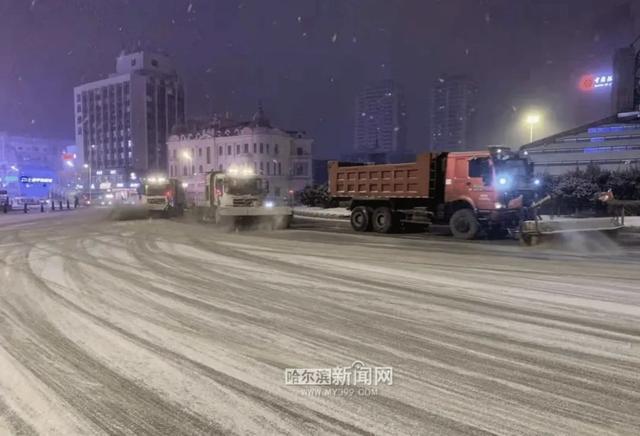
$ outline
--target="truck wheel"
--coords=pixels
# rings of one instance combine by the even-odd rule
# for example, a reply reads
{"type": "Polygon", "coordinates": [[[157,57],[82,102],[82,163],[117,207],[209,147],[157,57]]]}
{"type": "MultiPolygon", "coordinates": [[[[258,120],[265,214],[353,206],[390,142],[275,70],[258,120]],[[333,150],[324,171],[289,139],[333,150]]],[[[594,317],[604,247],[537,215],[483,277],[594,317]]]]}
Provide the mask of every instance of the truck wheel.
{"type": "Polygon", "coordinates": [[[351,215],[351,225],[354,230],[360,232],[364,232],[370,230],[370,213],[368,209],[364,206],[358,206],[352,210],[351,215]]]}
{"type": "Polygon", "coordinates": [[[520,241],[522,245],[530,247],[539,244],[539,236],[537,235],[525,234],[521,234],[520,237],[520,241]]]}
{"type": "Polygon", "coordinates": [[[479,232],[480,228],[480,224],[477,220],[473,211],[469,209],[460,209],[451,216],[449,223],[451,232],[455,238],[470,240],[475,238],[479,232]]]}
{"type": "Polygon", "coordinates": [[[379,233],[389,233],[393,227],[393,215],[391,211],[388,207],[378,207],[373,213],[372,220],[372,224],[373,230],[379,233]]]}

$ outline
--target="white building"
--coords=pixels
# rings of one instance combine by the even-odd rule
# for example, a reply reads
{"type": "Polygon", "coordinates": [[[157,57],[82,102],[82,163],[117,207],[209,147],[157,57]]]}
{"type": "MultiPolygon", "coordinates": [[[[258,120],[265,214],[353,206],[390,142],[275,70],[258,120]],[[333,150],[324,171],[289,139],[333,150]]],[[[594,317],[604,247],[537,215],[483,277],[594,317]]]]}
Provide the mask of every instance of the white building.
{"type": "Polygon", "coordinates": [[[268,183],[269,195],[274,198],[280,198],[288,195],[289,191],[297,191],[312,183],[311,147],[313,140],[300,131],[287,131],[272,127],[261,107],[250,122],[237,122],[227,119],[216,119],[202,125],[184,129],[176,129],[176,133],[170,137],[168,143],[169,161],[167,171],[170,177],[177,178],[192,185],[189,191],[199,194],[204,192],[204,173],[211,171],[223,171],[232,166],[252,168],[256,174],[263,176],[268,183]]]}
{"type": "Polygon", "coordinates": [[[185,115],[183,86],[170,59],[164,55],[153,53],[137,52],[118,56],[116,63],[116,73],[105,79],[78,86],[74,90],[76,130],[76,143],[86,163],[90,165],[97,184],[104,182],[101,178],[108,178],[110,183],[129,182],[131,173],[143,174],[150,170],[165,169],[167,164],[166,143],[173,125],[184,123],[185,115]]]}
{"type": "Polygon", "coordinates": [[[402,89],[392,80],[386,80],[366,86],[356,99],[354,151],[358,153],[386,153],[403,151],[406,144],[406,111],[402,89]]]}

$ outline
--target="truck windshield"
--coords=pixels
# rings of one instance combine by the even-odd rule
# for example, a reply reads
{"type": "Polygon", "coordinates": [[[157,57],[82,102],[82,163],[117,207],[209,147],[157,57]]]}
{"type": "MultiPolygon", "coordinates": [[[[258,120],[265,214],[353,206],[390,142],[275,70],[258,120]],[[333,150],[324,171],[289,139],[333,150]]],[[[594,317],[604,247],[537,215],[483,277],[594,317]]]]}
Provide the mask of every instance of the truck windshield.
{"type": "Polygon", "coordinates": [[[526,183],[529,177],[529,166],[527,161],[523,159],[509,159],[505,160],[495,160],[494,162],[496,175],[498,178],[505,177],[511,180],[526,183]]]}
{"type": "Polygon", "coordinates": [[[148,185],[146,188],[146,195],[149,196],[164,196],[169,190],[170,192],[170,185],[148,185]]]}
{"type": "Polygon", "coordinates": [[[228,194],[235,195],[256,195],[261,193],[262,189],[262,183],[261,178],[249,177],[247,178],[227,178],[225,181],[225,190],[228,194]]]}

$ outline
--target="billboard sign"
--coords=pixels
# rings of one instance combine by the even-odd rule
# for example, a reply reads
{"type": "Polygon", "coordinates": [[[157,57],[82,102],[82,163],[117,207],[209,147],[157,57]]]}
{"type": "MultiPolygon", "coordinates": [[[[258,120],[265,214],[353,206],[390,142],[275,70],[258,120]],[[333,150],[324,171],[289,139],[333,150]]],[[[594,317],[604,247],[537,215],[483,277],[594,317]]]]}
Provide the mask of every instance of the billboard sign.
{"type": "Polygon", "coordinates": [[[39,177],[21,176],[20,178],[20,182],[26,184],[36,184],[40,183],[44,184],[53,183],[53,179],[49,177],[39,177]]]}
{"type": "Polygon", "coordinates": [[[611,88],[613,84],[613,74],[584,74],[580,79],[578,86],[581,91],[588,92],[604,88],[611,88]]]}

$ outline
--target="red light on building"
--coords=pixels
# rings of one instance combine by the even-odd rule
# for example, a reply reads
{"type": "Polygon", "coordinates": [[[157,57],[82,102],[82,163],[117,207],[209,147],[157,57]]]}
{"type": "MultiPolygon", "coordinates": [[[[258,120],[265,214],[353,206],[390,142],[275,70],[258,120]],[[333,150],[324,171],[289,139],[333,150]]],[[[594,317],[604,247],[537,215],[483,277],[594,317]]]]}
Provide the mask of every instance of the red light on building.
{"type": "Polygon", "coordinates": [[[581,91],[590,91],[594,89],[595,85],[595,80],[593,75],[589,74],[581,77],[579,83],[579,87],[581,91]]]}
{"type": "Polygon", "coordinates": [[[76,154],[74,153],[66,153],[66,152],[62,154],[62,159],[65,161],[70,161],[75,160],[76,156],[76,154]]]}

